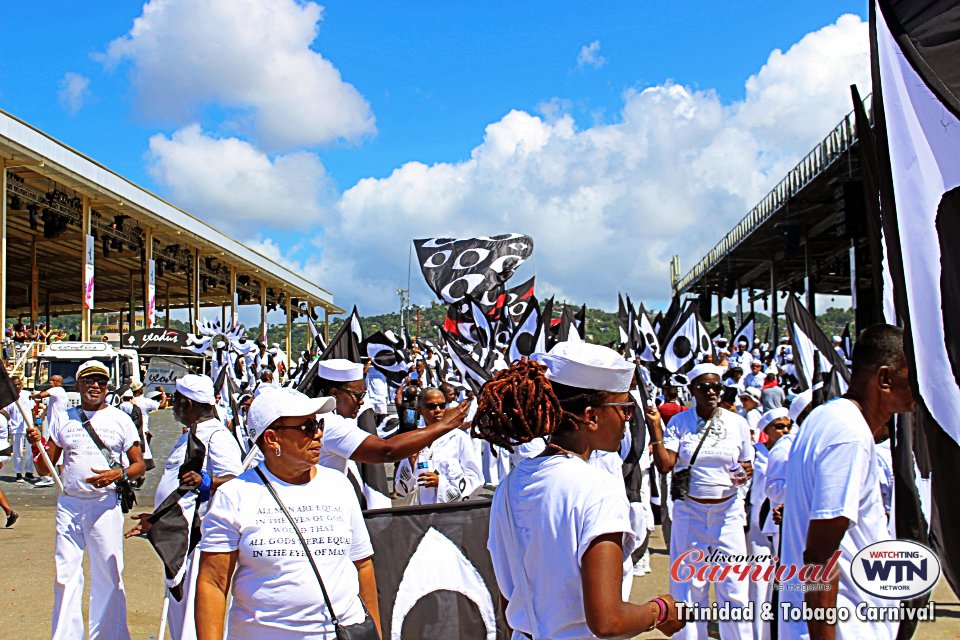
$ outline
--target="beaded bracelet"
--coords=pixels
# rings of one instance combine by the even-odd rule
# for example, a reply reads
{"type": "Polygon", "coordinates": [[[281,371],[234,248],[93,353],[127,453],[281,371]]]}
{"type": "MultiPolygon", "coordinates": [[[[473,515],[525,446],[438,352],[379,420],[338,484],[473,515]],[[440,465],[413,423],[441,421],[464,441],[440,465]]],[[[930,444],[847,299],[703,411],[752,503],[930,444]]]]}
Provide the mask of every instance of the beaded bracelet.
{"type": "Polygon", "coordinates": [[[657,621],[655,626],[658,626],[663,623],[666,619],[669,612],[669,608],[666,602],[661,598],[658,597],[653,599],[653,602],[657,603],[660,610],[657,621]]]}

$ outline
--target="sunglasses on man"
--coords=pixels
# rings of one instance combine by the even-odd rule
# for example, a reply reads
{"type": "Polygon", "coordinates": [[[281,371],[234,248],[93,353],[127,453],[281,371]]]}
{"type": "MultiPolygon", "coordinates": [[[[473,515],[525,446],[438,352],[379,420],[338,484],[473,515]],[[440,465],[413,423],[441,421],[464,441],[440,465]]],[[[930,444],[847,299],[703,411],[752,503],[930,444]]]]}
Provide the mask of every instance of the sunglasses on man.
{"type": "Polygon", "coordinates": [[[336,387],[335,390],[341,392],[345,393],[352,397],[355,402],[360,403],[367,394],[367,390],[359,391],[352,391],[348,389],[340,387],[336,387]]]}
{"type": "Polygon", "coordinates": [[[426,403],[422,406],[429,410],[446,409],[448,403],[443,402],[441,403],[426,403]]]}
{"type": "Polygon", "coordinates": [[[712,392],[718,394],[724,389],[724,385],[717,383],[700,383],[692,386],[693,389],[701,393],[706,394],[712,392]]]}

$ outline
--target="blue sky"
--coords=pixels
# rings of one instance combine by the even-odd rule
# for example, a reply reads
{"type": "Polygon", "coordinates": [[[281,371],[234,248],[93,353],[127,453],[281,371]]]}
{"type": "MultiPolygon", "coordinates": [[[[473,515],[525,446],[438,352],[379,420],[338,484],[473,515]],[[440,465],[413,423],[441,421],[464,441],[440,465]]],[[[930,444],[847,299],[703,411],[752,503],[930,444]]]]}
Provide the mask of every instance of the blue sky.
{"type": "MultiPolygon", "coordinates": [[[[867,83],[865,2],[752,3],[554,2],[339,2],[314,5],[285,0],[153,0],[147,12],[140,3],[11,2],[3,9],[7,36],[0,41],[0,107],[199,216],[291,264],[333,291],[339,303],[373,313],[396,307],[393,292],[405,282],[410,237],[524,232],[533,235],[540,290],[613,309],[618,288],[656,305],[668,295],[667,260],[677,252],[686,270],[817,140],[850,109],[844,86],[867,83]],[[272,185],[246,194],[242,187],[259,167],[272,185]],[[152,29],[150,38],[131,31],[137,18],[152,29]],[[319,28],[316,39],[302,34],[319,28]]],[[[414,301],[428,303],[428,291],[415,277],[414,301]]]]}

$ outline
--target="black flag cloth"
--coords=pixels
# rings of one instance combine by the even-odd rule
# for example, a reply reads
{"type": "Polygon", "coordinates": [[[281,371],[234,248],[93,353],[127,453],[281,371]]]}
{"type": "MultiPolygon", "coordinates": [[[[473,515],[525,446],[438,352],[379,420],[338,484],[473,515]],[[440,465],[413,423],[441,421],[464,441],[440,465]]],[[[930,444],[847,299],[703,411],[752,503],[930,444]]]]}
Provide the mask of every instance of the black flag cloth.
{"type": "Polygon", "coordinates": [[[361,345],[361,350],[365,356],[370,358],[372,366],[394,384],[401,384],[408,373],[405,359],[400,341],[392,332],[387,333],[379,331],[367,337],[361,345]]]}
{"type": "MultiPolygon", "coordinates": [[[[146,535],[164,565],[166,586],[177,601],[182,599],[187,557],[194,550],[200,539],[199,493],[189,487],[180,484],[155,510],[149,520],[152,526],[146,535]]],[[[204,445],[196,436],[196,429],[194,425],[189,432],[187,450],[184,461],[179,470],[178,476],[188,471],[201,473],[206,453],[204,445]]]]}
{"type": "Polygon", "coordinates": [[[319,362],[331,359],[346,359],[356,363],[360,362],[363,355],[360,345],[363,339],[362,328],[357,310],[355,306],[350,315],[340,326],[337,332],[326,348],[297,386],[297,390],[311,397],[316,397],[320,391],[316,386],[318,365],[319,362]]]}
{"type": "Polygon", "coordinates": [[[697,313],[697,306],[695,302],[688,302],[685,310],[680,315],[676,323],[674,330],[667,338],[662,355],[662,366],[671,373],[684,373],[694,366],[700,360],[701,356],[711,351],[712,345],[709,332],[703,325],[697,313]]]}
{"type": "Polygon", "coordinates": [[[734,334],[731,349],[733,349],[742,341],[746,341],[748,351],[753,349],[755,337],[755,314],[752,312],[745,317],[741,326],[734,334]]]}
{"type": "Polygon", "coordinates": [[[14,403],[19,399],[19,395],[7,371],[4,363],[0,362],[0,407],[6,407],[14,403]]]}
{"type": "Polygon", "coordinates": [[[384,638],[487,640],[508,637],[492,563],[486,547],[489,527],[490,500],[470,501],[451,504],[397,508],[364,513],[374,552],[373,558],[380,598],[381,624],[384,638]]]}
{"type": "Polygon", "coordinates": [[[485,293],[502,287],[520,265],[533,253],[533,239],[527,236],[516,233],[466,239],[437,238],[413,240],[418,261],[427,284],[439,298],[449,304],[457,302],[468,294],[479,300],[485,293]]]}
{"type": "Polygon", "coordinates": [[[512,362],[524,357],[528,357],[537,351],[538,345],[543,349],[543,331],[539,309],[536,299],[531,299],[527,306],[524,314],[517,322],[510,341],[508,359],[512,362]]]}
{"type": "Polygon", "coordinates": [[[883,1],[876,2],[871,11],[872,69],[880,175],[882,224],[887,261],[893,286],[897,315],[904,326],[904,339],[914,391],[918,399],[919,424],[930,458],[930,485],[933,508],[930,542],[941,559],[944,573],[955,593],[960,593],[960,500],[956,500],[955,475],[960,462],[960,246],[960,144],[960,8],[955,2],[883,1]]]}
{"type": "Polygon", "coordinates": [[[795,372],[798,380],[804,389],[812,388],[813,383],[814,357],[819,358],[821,371],[825,374],[836,368],[841,380],[841,391],[845,392],[850,376],[842,357],[834,349],[830,340],[823,332],[814,318],[792,293],[788,298],[785,310],[788,333],[791,340],[795,372]]]}

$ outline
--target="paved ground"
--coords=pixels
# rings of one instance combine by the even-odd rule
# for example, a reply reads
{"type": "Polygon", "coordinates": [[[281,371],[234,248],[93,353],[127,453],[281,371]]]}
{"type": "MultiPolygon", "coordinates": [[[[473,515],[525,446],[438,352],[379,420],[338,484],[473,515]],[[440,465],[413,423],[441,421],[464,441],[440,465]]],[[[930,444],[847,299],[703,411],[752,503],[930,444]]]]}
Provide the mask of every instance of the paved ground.
{"type": "MultiPolygon", "coordinates": [[[[11,503],[21,514],[21,520],[12,530],[0,529],[0,565],[3,577],[0,590],[0,637],[14,637],[24,640],[48,638],[52,603],[55,489],[36,489],[29,485],[13,483],[9,462],[0,472],[0,487],[8,496],[11,503]]],[[[162,592],[162,568],[148,542],[133,538],[125,543],[125,578],[128,600],[128,624],[133,638],[156,638],[159,626],[162,592]]],[[[939,616],[938,622],[921,626],[915,637],[919,639],[936,638],[960,639],[960,603],[942,580],[933,594],[939,616]]],[[[635,580],[630,600],[641,603],[667,590],[668,557],[658,528],[651,543],[653,573],[635,580]]],[[[158,454],[168,452],[179,433],[168,412],[162,412],[150,423],[156,434],[154,441],[158,454]]],[[[141,506],[148,511],[152,506],[153,489],[159,473],[155,471],[142,492],[141,506]]]]}

